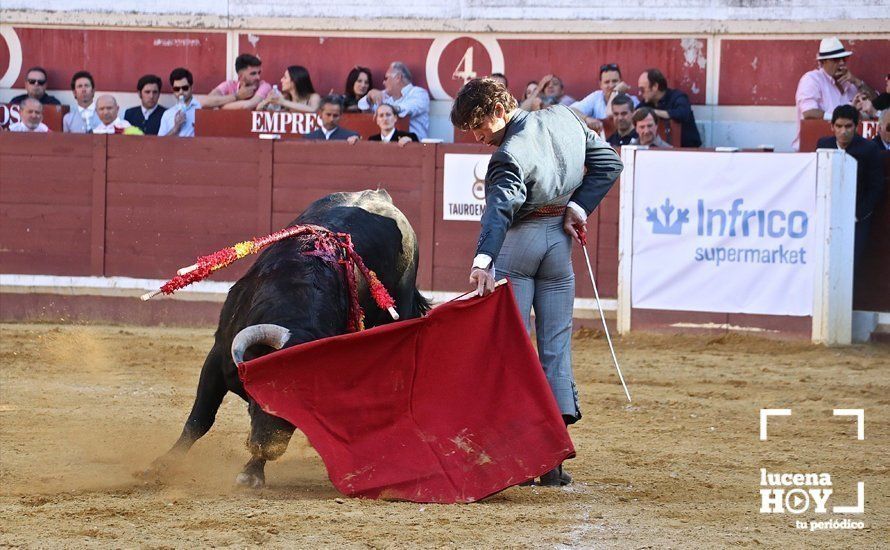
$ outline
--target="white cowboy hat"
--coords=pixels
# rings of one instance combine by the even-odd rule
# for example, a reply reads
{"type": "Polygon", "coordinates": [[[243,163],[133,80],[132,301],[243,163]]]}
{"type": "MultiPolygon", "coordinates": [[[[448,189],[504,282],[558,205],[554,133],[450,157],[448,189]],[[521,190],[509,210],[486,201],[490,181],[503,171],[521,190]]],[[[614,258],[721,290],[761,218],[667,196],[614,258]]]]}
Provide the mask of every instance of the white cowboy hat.
{"type": "Polygon", "coordinates": [[[817,60],[844,58],[852,55],[853,51],[847,51],[841,42],[837,37],[823,38],[820,43],[819,52],[817,56],[817,60]]]}

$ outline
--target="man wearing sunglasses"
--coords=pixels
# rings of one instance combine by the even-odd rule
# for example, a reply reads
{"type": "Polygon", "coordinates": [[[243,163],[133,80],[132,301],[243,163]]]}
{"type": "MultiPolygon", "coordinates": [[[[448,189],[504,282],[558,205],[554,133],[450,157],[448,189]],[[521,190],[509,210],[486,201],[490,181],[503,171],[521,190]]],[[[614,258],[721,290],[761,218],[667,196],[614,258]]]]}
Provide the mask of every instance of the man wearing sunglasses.
{"type": "Polygon", "coordinates": [[[201,104],[193,97],[193,75],[186,69],[181,67],[173,70],[168,78],[172,88],[173,94],[177,101],[177,105],[168,109],[163,113],[158,134],[160,136],[194,137],[195,133],[194,123],[196,110],[201,108],[201,104]]]}
{"type": "Polygon", "coordinates": [[[26,74],[25,83],[25,87],[26,93],[15,97],[10,101],[10,105],[15,105],[19,104],[25,99],[29,97],[38,100],[41,104],[48,105],[60,105],[60,101],[46,93],[47,77],[46,71],[41,67],[36,66],[29,69],[26,74]]]}

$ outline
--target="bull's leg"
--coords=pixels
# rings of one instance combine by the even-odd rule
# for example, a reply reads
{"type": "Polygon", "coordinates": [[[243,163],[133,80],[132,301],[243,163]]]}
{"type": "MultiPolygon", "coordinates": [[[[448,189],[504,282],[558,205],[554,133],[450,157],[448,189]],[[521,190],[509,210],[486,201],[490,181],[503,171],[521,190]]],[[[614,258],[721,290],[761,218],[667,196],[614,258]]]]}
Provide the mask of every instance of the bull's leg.
{"type": "Polygon", "coordinates": [[[149,476],[157,476],[176,464],[188,451],[197,440],[207,433],[214,423],[216,414],[227,391],[222,368],[225,355],[222,346],[214,345],[205,360],[200,376],[194,404],[178,440],[168,452],[155,460],[150,468],[143,474],[149,476]]]}
{"type": "Polygon", "coordinates": [[[278,417],[267,414],[251,399],[248,408],[251,419],[251,432],[248,438],[247,446],[251,453],[252,457],[246,464],[236,478],[236,484],[252,488],[261,488],[265,483],[264,467],[267,461],[279,458],[285,451],[295,428],[288,422],[278,417]]]}

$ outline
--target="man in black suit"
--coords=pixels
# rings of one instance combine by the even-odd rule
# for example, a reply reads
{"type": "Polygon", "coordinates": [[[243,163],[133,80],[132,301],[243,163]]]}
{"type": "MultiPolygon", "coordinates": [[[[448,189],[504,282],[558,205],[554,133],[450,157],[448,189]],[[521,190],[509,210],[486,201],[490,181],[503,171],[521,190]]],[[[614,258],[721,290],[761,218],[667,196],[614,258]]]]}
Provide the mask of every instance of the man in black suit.
{"type": "Polygon", "coordinates": [[[405,132],[395,128],[398,111],[396,106],[388,104],[381,104],[378,108],[374,115],[375,120],[381,132],[370,137],[368,141],[374,141],[390,143],[396,143],[403,148],[407,143],[419,141],[416,134],[412,132],[405,132]]]}
{"type": "Polygon", "coordinates": [[[671,120],[681,123],[681,130],[680,147],[700,147],[702,143],[695,121],[694,115],[688,95],[680,90],[668,88],[668,84],[665,76],[660,70],[652,68],[645,71],[640,75],[638,82],[642,99],[646,105],[653,109],[654,116],[665,121],[669,130],[671,120]]]}
{"type": "Polygon", "coordinates": [[[854,252],[854,271],[859,264],[866,244],[873,213],[882,196],[884,184],[883,167],[880,149],[877,144],[856,134],[856,129],[859,122],[859,111],[851,105],[842,105],[835,108],[832,115],[832,127],[835,135],[818,139],[817,148],[826,149],[841,149],[857,160],[856,222],[854,252]]]}
{"type": "Polygon", "coordinates": [[[137,90],[140,97],[141,105],[127,109],[123,118],[132,125],[139,128],[146,135],[157,135],[163,114],[166,109],[158,104],[162,85],[162,80],[158,76],[150,74],[140,78],[137,84],[137,90]]]}
{"type": "Polygon", "coordinates": [[[321,127],[310,133],[305,135],[304,138],[310,140],[333,141],[345,141],[350,144],[357,142],[360,138],[359,134],[350,130],[340,127],[338,123],[343,111],[343,106],[342,101],[339,96],[328,95],[323,98],[320,105],[318,115],[322,125],[321,127]]]}

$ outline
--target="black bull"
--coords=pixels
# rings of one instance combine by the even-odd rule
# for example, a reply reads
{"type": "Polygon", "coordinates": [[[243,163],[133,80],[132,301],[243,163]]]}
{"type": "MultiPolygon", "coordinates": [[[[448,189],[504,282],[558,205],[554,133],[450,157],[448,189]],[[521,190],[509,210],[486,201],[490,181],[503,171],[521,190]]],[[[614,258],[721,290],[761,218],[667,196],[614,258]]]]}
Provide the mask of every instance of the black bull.
{"type": "MultiPolygon", "coordinates": [[[[287,347],[347,332],[349,292],[341,270],[320,258],[303,254],[307,244],[300,239],[284,239],[264,250],[249,270],[230,290],[223,306],[214,344],[204,362],[193,407],[178,440],[168,453],[156,460],[147,473],[154,475],[175,464],[213,425],[217,410],[229,390],[248,402],[251,425],[247,446],[252,456],[236,479],[237,484],[259,488],[265,483],[264,464],[283,455],[295,427],[286,421],[263,412],[244,390],[231,354],[234,339],[247,360],[269,353],[278,347],[287,347]]],[[[416,289],[418,250],[416,236],[404,215],[394,206],[386,190],[331,194],[313,203],[290,225],[311,224],[350,234],[356,250],[370,269],[374,271],[396,302],[396,309],[402,319],[420,317],[430,305],[416,289]]],[[[369,327],[393,321],[392,317],[374,303],[363,278],[359,274],[359,301],[365,312],[365,325],[369,327]]]]}

